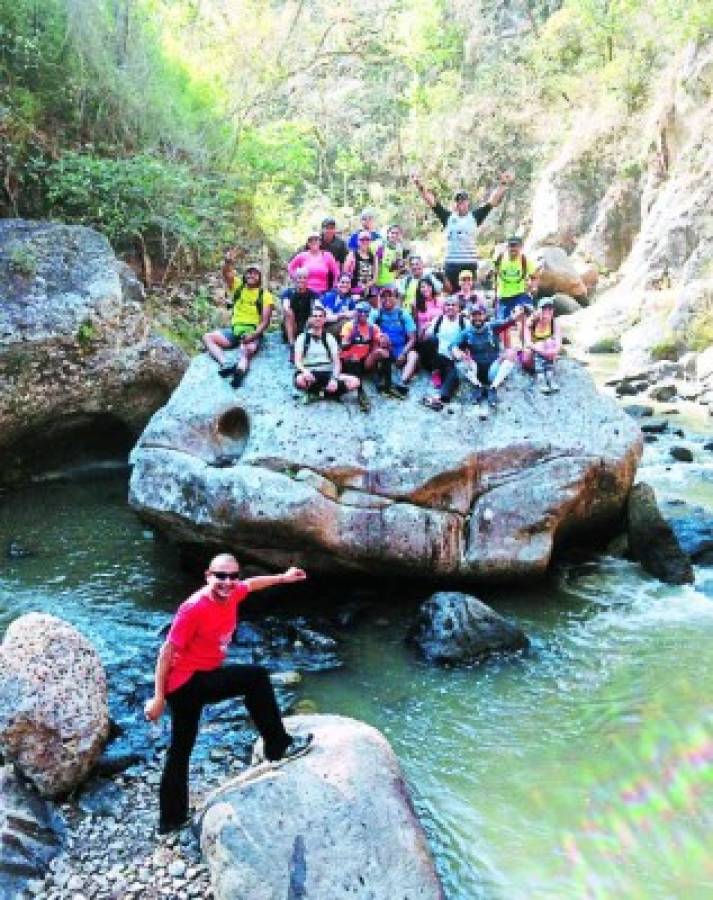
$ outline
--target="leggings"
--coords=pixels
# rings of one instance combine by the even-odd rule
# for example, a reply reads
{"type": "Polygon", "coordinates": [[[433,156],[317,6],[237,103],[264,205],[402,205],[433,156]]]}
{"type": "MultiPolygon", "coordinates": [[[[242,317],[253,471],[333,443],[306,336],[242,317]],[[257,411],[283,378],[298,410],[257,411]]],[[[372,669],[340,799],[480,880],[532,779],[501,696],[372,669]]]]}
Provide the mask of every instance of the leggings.
{"type": "Polygon", "coordinates": [[[170,827],[182,823],[188,816],[188,777],[190,756],[196,739],[201,712],[204,705],[242,695],[246,707],[264,742],[267,759],[279,759],[291,741],[283,725],[272,686],[267,672],[262,666],[228,665],[214,670],[195,672],[186,683],[166,696],[171,715],[171,740],[165,762],[159,793],[161,825],[170,827]]]}

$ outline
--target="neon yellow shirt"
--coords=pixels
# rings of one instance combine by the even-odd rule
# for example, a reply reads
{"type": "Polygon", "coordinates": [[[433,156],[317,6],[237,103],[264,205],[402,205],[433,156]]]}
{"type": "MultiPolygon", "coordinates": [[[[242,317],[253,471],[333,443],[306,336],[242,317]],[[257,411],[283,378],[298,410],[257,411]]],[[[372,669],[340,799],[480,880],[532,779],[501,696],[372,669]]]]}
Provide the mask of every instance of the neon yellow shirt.
{"type": "Polygon", "coordinates": [[[262,317],[262,311],[267,307],[274,308],[274,297],[268,290],[261,288],[249,288],[244,286],[242,279],[236,278],[234,282],[232,291],[233,305],[231,324],[234,330],[243,330],[247,327],[253,329],[260,324],[262,317]]]}
{"type": "MultiPolygon", "coordinates": [[[[498,273],[497,292],[499,299],[506,299],[527,292],[527,277],[533,274],[536,270],[535,264],[525,256],[525,266],[520,256],[512,261],[506,252],[500,261],[498,273]]],[[[495,262],[497,269],[497,260],[495,262]]]]}

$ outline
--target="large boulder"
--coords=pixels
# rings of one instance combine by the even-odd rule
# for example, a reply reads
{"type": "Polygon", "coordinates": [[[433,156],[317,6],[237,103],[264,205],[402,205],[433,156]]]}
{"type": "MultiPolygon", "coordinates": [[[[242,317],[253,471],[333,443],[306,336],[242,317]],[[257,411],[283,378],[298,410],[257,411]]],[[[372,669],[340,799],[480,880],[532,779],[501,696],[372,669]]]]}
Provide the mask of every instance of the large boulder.
{"type": "Polygon", "coordinates": [[[576,299],[585,299],[587,295],[587,288],[581,276],[574,263],[564,250],[558,247],[546,246],[537,249],[538,283],[538,290],[541,295],[565,294],[576,299]]]}
{"type": "Polygon", "coordinates": [[[64,822],[49,802],[38,797],[36,793],[18,778],[11,765],[0,766],[0,898],[20,897],[29,880],[43,880],[49,863],[60,850],[64,842],[65,830],[64,822]]]}
{"type": "Polygon", "coordinates": [[[416,621],[408,634],[407,642],[415,646],[419,652],[427,661],[442,664],[469,664],[478,662],[493,654],[528,649],[529,641],[520,627],[510,622],[476,598],[461,592],[436,592],[421,607],[416,621]]]}
{"type": "Polygon", "coordinates": [[[375,729],[352,719],[317,715],[288,718],[289,731],[314,733],[314,746],[308,754],[277,769],[264,765],[250,769],[225,785],[209,798],[202,819],[201,846],[210,870],[216,900],[279,900],[305,898],[312,900],[334,900],[338,897],[368,897],[372,900],[441,900],[443,895],[423,831],[414,812],[397,760],[386,739],[375,729]]]}
{"type": "Polygon", "coordinates": [[[109,723],[106,680],[102,663],[90,642],[71,625],[51,615],[29,612],[10,623],[0,647],[0,752],[6,760],[14,763],[44,797],[56,797],[68,793],[84,780],[99,757],[109,735],[109,723]]]}
{"type": "Polygon", "coordinates": [[[654,491],[648,484],[641,482],[633,487],[628,500],[627,515],[628,544],[630,554],[648,572],[663,582],[671,584],[693,583],[694,577],[689,557],[683,550],[670,524],[665,520],[658,507],[654,491]]]}
{"type": "Polygon", "coordinates": [[[141,299],[144,291],[128,268],[117,261],[106,238],[90,229],[53,223],[7,220],[0,222],[0,466],[0,482],[16,480],[43,466],[56,466],[64,450],[74,458],[84,453],[129,449],[152,413],[165,402],[187,366],[187,355],[152,332],[141,299]]]}
{"type": "Polygon", "coordinates": [[[559,367],[560,394],[545,397],[534,389],[531,377],[516,372],[501,390],[501,409],[486,423],[480,422],[465,386],[447,412],[435,413],[419,403],[429,385],[419,376],[406,402],[374,397],[371,414],[359,413],[354,398],[305,406],[294,392],[285,347],[268,340],[238,393],[218,376],[215,363],[205,356],[196,358],[168,405],[154,416],[133,452],[130,503],[139,514],[183,543],[236,548],[269,565],[302,564],[314,570],[511,580],[546,572],[555,548],[579,532],[606,532],[620,516],[641,452],[641,435],[636,424],[611,399],[599,394],[585,368],[564,360],[559,367]]]}

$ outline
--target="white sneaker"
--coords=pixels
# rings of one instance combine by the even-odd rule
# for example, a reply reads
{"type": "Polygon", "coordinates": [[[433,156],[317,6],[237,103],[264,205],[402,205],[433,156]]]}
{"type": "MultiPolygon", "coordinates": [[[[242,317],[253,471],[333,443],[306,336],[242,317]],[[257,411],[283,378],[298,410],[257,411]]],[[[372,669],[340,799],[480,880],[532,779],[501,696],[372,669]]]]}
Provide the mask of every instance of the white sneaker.
{"type": "Polygon", "coordinates": [[[489,411],[488,406],[484,398],[479,404],[478,409],[479,418],[482,420],[487,420],[489,416],[489,411]]]}
{"type": "Polygon", "coordinates": [[[549,387],[551,392],[559,392],[560,388],[557,382],[553,376],[549,376],[548,381],[549,387]]]}
{"type": "Polygon", "coordinates": [[[544,374],[540,372],[537,375],[537,384],[540,391],[544,394],[551,394],[551,388],[544,374]]]}

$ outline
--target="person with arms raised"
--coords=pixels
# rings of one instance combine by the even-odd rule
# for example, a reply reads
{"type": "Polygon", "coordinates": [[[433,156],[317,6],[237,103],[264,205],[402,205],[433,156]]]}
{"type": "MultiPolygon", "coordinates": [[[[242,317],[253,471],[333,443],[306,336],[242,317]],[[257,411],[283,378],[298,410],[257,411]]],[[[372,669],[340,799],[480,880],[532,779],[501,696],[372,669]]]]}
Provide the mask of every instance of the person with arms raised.
{"type": "Polygon", "coordinates": [[[446,253],[444,266],[447,290],[451,293],[457,290],[460,272],[468,268],[475,276],[477,269],[477,253],[476,238],[477,230],[492,209],[500,204],[509,186],[514,179],[512,173],[504,172],[499,177],[499,184],[491,193],[483,205],[472,208],[469,195],[465,190],[460,190],[455,194],[453,211],[447,210],[436,197],[434,193],[426,187],[418,176],[414,175],[412,179],[424,200],[432,209],[446,231],[446,253]]]}

